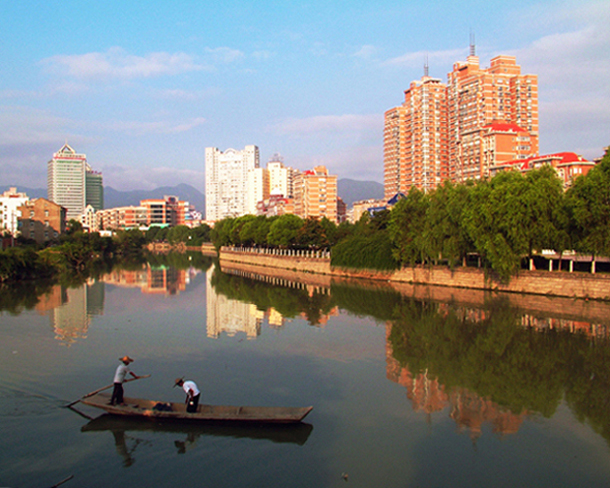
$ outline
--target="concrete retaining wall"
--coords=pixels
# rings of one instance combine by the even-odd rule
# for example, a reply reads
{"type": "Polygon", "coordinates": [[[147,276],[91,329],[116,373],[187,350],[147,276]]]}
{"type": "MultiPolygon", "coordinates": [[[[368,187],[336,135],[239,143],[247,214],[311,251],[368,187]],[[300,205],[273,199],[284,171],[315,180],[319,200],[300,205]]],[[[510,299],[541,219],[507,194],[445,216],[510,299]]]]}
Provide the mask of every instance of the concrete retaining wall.
{"type": "Polygon", "coordinates": [[[361,270],[331,267],[329,257],[315,257],[300,255],[290,255],[284,256],[255,252],[247,252],[222,248],[219,255],[221,267],[228,263],[240,263],[272,268],[278,268],[301,272],[329,275],[339,278],[355,278],[393,283],[411,283],[447,287],[564,297],[603,300],[610,300],[610,275],[578,273],[570,273],[563,271],[522,271],[507,284],[503,284],[488,278],[483,269],[471,268],[458,268],[451,270],[445,267],[428,267],[406,268],[392,272],[384,272],[372,270],[361,270]]]}

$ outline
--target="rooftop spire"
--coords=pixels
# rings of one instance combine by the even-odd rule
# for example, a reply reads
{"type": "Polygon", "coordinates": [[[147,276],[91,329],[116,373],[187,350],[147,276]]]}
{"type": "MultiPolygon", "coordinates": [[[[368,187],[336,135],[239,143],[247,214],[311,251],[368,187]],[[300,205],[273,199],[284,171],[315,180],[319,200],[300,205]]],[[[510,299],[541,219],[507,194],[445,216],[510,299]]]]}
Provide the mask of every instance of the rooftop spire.
{"type": "Polygon", "coordinates": [[[473,32],[471,30],[470,35],[470,56],[475,56],[475,36],[473,32]]]}

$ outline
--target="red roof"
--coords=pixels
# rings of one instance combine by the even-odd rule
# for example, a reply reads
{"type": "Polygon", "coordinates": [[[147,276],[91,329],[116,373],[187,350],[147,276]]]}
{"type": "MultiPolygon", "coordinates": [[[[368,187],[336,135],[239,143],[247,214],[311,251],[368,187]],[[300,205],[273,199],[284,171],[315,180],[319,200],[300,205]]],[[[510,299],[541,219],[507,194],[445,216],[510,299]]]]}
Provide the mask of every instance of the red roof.
{"type": "Polygon", "coordinates": [[[514,123],[498,122],[493,122],[482,127],[484,129],[488,128],[492,131],[505,132],[527,132],[527,130],[521,127],[514,123]]]}
{"type": "Polygon", "coordinates": [[[558,165],[578,162],[589,163],[589,161],[573,152],[561,152],[557,153],[537,156],[533,156],[528,158],[509,161],[502,164],[509,165],[522,165],[523,168],[530,168],[537,162],[542,162],[550,160],[555,160],[558,165]]]}

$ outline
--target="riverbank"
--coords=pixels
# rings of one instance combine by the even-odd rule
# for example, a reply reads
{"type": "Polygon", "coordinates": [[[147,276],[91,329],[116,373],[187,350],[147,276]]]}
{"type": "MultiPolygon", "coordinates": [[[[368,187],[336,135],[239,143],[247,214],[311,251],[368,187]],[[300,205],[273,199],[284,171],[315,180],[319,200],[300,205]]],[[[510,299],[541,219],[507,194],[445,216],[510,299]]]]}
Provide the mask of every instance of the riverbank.
{"type": "Polygon", "coordinates": [[[571,273],[563,271],[522,271],[507,284],[491,279],[481,268],[456,268],[452,270],[443,266],[408,268],[394,271],[358,270],[331,266],[330,257],[304,251],[287,253],[283,255],[241,250],[233,248],[222,248],[219,253],[220,267],[229,266],[233,267],[237,264],[255,266],[259,272],[264,272],[264,268],[290,270],[301,273],[312,273],[347,279],[359,279],[396,284],[415,284],[498,292],[551,296],[570,298],[610,301],[610,275],[579,273],[571,273]]]}

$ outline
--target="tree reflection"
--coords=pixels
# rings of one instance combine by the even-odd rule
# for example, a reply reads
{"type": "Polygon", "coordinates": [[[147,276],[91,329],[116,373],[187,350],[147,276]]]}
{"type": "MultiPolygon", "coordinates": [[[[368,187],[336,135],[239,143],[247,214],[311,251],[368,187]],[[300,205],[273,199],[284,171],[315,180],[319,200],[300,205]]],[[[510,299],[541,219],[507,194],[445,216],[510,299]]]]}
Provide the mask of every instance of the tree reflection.
{"type": "Polygon", "coordinates": [[[331,294],[318,288],[280,286],[259,281],[255,279],[223,273],[216,267],[211,279],[211,283],[217,293],[221,294],[231,299],[254,304],[258,310],[263,311],[274,309],[285,318],[294,318],[302,314],[311,325],[320,325],[336,306],[331,294]]]}
{"type": "Polygon", "coordinates": [[[607,407],[610,401],[610,375],[607,367],[610,362],[610,345],[607,339],[592,339],[584,334],[557,329],[538,329],[521,326],[523,312],[510,305],[505,299],[497,298],[489,301],[483,309],[473,310],[449,304],[404,300],[395,311],[388,340],[396,360],[414,374],[426,371],[429,376],[434,377],[448,390],[465,388],[482,397],[489,398],[502,407],[518,415],[523,411],[536,412],[548,417],[552,416],[563,398],[582,422],[587,421],[610,442],[610,414],[607,407]]]}
{"type": "Polygon", "coordinates": [[[593,332],[595,328],[585,324],[592,333],[574,332],[576,321],[538,317],[513,305],[507,297],[493,295],[477,306],[460,303],[416,299],[383,286],[367,287],[348,284],[333,284],[329,293],[310,293],[304,288],[281,286],[215,271],[213,281],[216,291],[234,299],[255,303],[259,310],[276,309],[289,318],[304,313],[312,325],[335,306],[359,316],[369,316],[386,323],[388,328],[388,346],[392,357],[410,378],[407,382],[415,389],[419,380],[429,388],[433,381],[442,397],[435,407],[433,399],[422,400],[430,402],[424,409],[452,406],[451,417],[461,426],[469,426],[474,436],[482,421],[492,422],[494,431],[505,433],[516,431],[526,413],[552,417],[563,399],[581,422],[587,422],[610,443],[610,347],[607,324],[603,326],[601,335],[593,332]]]}

